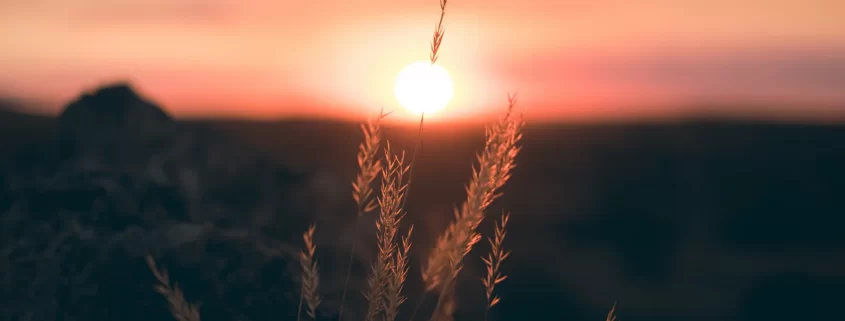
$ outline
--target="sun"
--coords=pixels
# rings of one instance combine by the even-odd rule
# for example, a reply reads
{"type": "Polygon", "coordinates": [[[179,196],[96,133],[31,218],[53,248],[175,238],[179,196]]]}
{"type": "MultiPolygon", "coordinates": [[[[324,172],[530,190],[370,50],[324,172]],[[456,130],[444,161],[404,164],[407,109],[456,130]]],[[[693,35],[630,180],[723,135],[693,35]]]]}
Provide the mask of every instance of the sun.
{"type": "Polygon", "coordinates": [[[418,61],[405,66],[399,73],[395,82],[394,92],[400,104],[412,112],[418,114],[425,113],[427,114],[435,112],[445,107],[453,95],[453,82],[447,71],[441,66],[425,61],[418,61]]]}

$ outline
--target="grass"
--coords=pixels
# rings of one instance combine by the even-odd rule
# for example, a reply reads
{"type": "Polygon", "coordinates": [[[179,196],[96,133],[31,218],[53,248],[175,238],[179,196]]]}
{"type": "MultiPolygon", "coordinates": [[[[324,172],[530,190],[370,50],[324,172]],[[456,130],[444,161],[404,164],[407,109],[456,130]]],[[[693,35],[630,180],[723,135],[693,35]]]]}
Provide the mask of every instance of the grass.
{"type": "MultiPolygon", "coordinates": [[[[381,130],[379,122],[386,115],[380,112],[379,117],[361,126],[364,134],[364,141],[360,144],[357,158],[359,170],[358,174],[352,185],[353,189],[352,195],[357,207],[357,218],[376,209],[377,205],[373,197],[373,192],[372,183],[379,173],[381,169],[381,161],[377,157],[382,138],[381,130]]],[[[346,276],[338,314],[338,321],[342,320],[343,314],[353,261],[355,256],[357,243],[353,242],[349,260],[347,264],[346,276]]]]}
{"type": "Polygon", "coordinates": [[[301,282],[302,286],[300,295],[300,299],[298,311],[297,321],[299,321],[301,316],[302,306],[303,300],[307,306],[307,315],[313,319],[316,319],[316,308],[321,303],[321,299],[318,293],[319,281],[319,272],[317,263],[314,257],[316,249],[314,242],[314,233],[316,229],[316,225],[311,225],[309,229],[303,234],[303,238],[305,246],[299,253],[299,261],[302,268],[301,282]]]}
{"type": "Polygon", "coordinates": [[[505,280],[507,276],[501,273],[501,263],[510,255],[510,251],[505,251],[503,247],[503,242],[506,235],[506,228],[509,217],[509,214],[503,213],[501,219],[495,228],[494,238],[488,238],[491,248],[491,250],[487,257],[481,257],[486,266],[486,277],[481,280],[485,288],[487,303],[484,320],[487,320],[490,309],[500,301],[500,297],[494,294],[495,285],[505,280]]]}
{"type": "MultiPolygon", "coordinates": [[[[402,205],[408,184],[404,181],[409,167],[404,164],[404,153],[401,157],[392,153],[389,144],[385,150],[385,166],[382,171],[382,178],[381,195],[378,201],[380,209],[380,214],[376,223],[378,254],[367,280],[368,284],[368,289],[365,295],[369,303],[365,320],[369,321],[374,320],[381,313],[385,313],[385,319],[391,316],[395,318],[398,307],[404,299],[399,292],[397,295],[396,279],[401,277],[403,282],[406,271],[407,260],[401,263],[402,255],[397,239],[401,221],[404,216],[402,205]]],[[[399,291],[401,291],[401,283],[399,286],[399,291]]]]}
{"type": "Polygon", "coordinates": [[[181,321],[200,321],[199,306],[187,302],[181,289],[175,283],[171,285],[168,274],[166,269],[158,270],[152,256],[147,256],[146,261],[154,276],[160,282],[155,286],[155,290],[167,299],[170,307],[170,311],[176,320],[181,321]]]}
{"type": "MultiPolygon", "coordinates": [[[[378,209],[376,241],[378,255],[369,272],[365,296],[367,303],[365,321],[395,321],[406,299],[403,288],[408,276],[413,224],[405,232],[401,232],[401,223],[406,214],[404,208],[411,182],[410,172],[415,162],[417,148],[410,162],[406,164],[404,152],[396,154],[387,142],[382,159],[378,157],[383,136],[378,122],[387,115],[383,114],[361,126],[365,139],[360,145],[357,157],[359,172],[352,184],[352,197],[357,206],[357,218],[378,209]],[[378,197],[372,185],[380,173],[381,183],[378,197]]],[[[466,257],[482,237],[478,229],[490,204],[501,196],[500,190],[510,178],[520,146],[524,124],[521,116],[513,115],[517,97],[509,94],[506,112],[496,123],[486,128],[486,141],[483,149],[478,153],[472,176],[466,186],[466,200],[454,211],[454,219],[442,233],[422,266],[421,278],[425,287],[419,301],[411,314],[409,321],[415,321],[417,312],[427,296],[436,295],[437,303],[429,318],[430,321],[449,321],[456,308],[454,298],[456,285],[466,257]]],[[[502,263],[511,254],[503,245],[510,215],[503,213],[494,230],[492,237],[488,237],[491,252],[481,258],[487,268],[486,276],[480,279],[487,299],[484,315],[486,321],[492,308],[502,301],[494,292],[495,286],[507,278],[502,269],[502,263]]],[[[319,283],[318,265],[314,257],[316,250],[313,239],[316,227],[312,225],[303,235],[304,248],[298,256],[302,268],[300,298],[296,321],[300,321],[304,303],[308,317],[317,320],[316,310],[321,301],[318,291],[319,283]]],[[[160,283],[155,289],[169,301],[172,315],[179,321],[200,321],[197,305],[188,304],[178,286],[170,286],[167,273],[158,271],[152,258],[148,257],[149,266],[160,283]]],[[[445,32],[443,21],[446,11],[447,0],[440,0],[441,13],[431,41],[430,62],[436,63],[445,32]]],[[[352,263],[355,252],[354,246],[351,251],[337,320],[342,321],[352,263]]],[[[607,315],[607,321],[616,321],[616,303],[607,315]]],[[[420,123],[420,136],[422,132],[423,116],[420,123]]]]}

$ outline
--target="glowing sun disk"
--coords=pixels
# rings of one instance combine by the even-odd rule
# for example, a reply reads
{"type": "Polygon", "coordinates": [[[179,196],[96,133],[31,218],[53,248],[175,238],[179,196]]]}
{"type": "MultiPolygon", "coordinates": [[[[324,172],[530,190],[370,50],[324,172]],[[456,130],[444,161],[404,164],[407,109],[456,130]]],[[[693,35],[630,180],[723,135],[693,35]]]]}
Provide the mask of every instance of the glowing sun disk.
{"type": "Polygon", "coordinates": [[[429,114],[438,111],[447,105],[453,94],[453,82],[447,71],[442,66],[425,61],[418,61],[410,64],[404,67],[399,73],[395,82],[394,92],[400,104],[410,111],[418,114],[423,113],[429,114]]]}

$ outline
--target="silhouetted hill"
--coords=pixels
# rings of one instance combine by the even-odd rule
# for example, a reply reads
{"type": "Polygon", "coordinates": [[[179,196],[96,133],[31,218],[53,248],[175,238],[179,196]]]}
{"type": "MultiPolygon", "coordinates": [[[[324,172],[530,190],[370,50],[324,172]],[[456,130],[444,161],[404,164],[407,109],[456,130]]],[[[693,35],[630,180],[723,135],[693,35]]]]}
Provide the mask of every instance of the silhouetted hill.
{"type": "Polygon", "coordinates": [[[141,143],[150,143],[159,138],[168,136],[173,127],[173,121],[161,108],[141,97],[127,84],[120,83],[100,88],[92,93],[86,93],[66,106],[58,118],[61,139],[71,143],[87,145],[97,145],[96,148],[106,148],[112,145],[123,145],[141,143]]]}
{"type": "MultiPolygon", "coordinates": [[[[274,256],[266,247],[294,251],[307,222],[316,221],[326,306],[320,319],[332,319],[342,281],[342,270],[350,243],[358,241],[363,263],[372,256],[372,217],[355,221],[349,186],[355,174],[355,153],[362,137],[357,123],[319,121],[170,121],[161,109],[118,87],[114,96],[106,92],[83,98],[70,106],[87,106],[95,122],[69,121],[80,128],[76,146],[60,151],[56,133],[65,133],[67,120],[22,117],[34,126],[3,127],[4,165],[2,244],[25,243],[12,249],[2,296],[20,298],[2,303],[5,316],[38,311],[33,320],[55,320],[49,316],[66,313],[76,320],[108,320],[119,311],[124,320],[166,318],[166,303],[150,289],[153,281],[140,256],[152,251],[193,298],[203,302],[204,320],[271,320],[291,317],[297,302],[289,256],[274,256]],[[130,138],[140,128],[153,128],[156,133],[151,140],[130,138]],[[134,106],[141,110],[98,110],[109,106],[134,106]],[[22,263],[39,252],[39,266],[22,263]],[[23,289],[38,289],[36,296],[19,296],[23,289]],[[115,143],[99,144],[100,134],[115,143]]],[[[613,301],[618,300],[621,321],[656,320],[830,320],[838,318],[833,297],[845,290],[845,218],[845,126],[691,120],[668,123],[597,125],[528,125],[514,177],[490,212],[512,212],[507,244],[514,252],[503,268],[511,275],[501,286],[502,302],[490,317],[492,321],[534,316],[557,320],[601,320],[613,301]]],[[[462,200],[474,155],[483,145],[482,127],[430,124],[425,127],[424,145],[415,168],[407,221],[415,222],[415,254],[408,289],[411,304],[417,303],[419,259],[451,217],[451,207],[462,200]]],[[[460,281],[458,320],[472,320],[482,312],[481,261],[472,256],[460,281]]],[[[392,146],[410,151],[416,139],[416,125],[387,127],[392,146]]],[[[353,286],[361,287],[367,266],[356,264],[353,286]]],[[[362,300],[353,289],[352,307],[362,300]]]]}

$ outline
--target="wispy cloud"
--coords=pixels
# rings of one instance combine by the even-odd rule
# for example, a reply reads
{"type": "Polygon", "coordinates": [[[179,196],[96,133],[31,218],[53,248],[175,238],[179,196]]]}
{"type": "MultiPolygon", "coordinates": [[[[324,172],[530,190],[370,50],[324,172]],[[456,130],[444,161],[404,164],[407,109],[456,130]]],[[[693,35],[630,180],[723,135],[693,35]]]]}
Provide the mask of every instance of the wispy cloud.
{"type": "Polygon", "coordinates": [[[62,20],[73,23],[84,24],[123,24],[185,21],[217,21],[237,12],[237,2],[226,0],[148,0],[144,1],[134,0],[113,0],[109,1],[95,0],[79,0],[73,1],[51,0],[40,0],[22,1],[2,0],[0,4],[0,8],[9,13],[19,16],[23,16],[45,22],[51,20],[62,20]]]}
{"type": "Polygon", "coordinates": [[[632,91],[646,96],[655,94],[654,89],[659,89],[659,94],[687,100],[774,102],[838,103],[845,104],[845,47],[803,48],[797,47],[683,50],[668,48],[664,50],[650,50],[639,52],[596,53],[566,52],[502,60],[498,61],[497,77],[511,82],[533,87],[540,93],[547,92],[604,89],[603,95],[613,95],[615,91],[632,91]]]}

